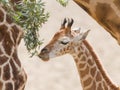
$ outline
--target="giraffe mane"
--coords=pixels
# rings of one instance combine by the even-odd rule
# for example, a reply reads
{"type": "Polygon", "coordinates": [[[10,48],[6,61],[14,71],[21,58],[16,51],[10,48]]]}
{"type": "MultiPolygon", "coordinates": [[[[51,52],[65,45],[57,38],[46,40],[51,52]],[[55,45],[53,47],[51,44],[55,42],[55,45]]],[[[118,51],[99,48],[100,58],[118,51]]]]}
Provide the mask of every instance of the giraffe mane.
{"type": "Polygon", "coordinates": [[[85,39],[83,42],[85,46],[89,49],[90,53],[92,54],[95,61],[98,66],[98,67],[102,74],[105,80],[107,81],[108,85],[110,85],[111,88],[117,89],[119,88],[115,86],[117,85],[113,84],[113,83],[106,73],[105,72],[102,65],[101,64],[99,59],[93,50],[93,49],[85,39]]]}

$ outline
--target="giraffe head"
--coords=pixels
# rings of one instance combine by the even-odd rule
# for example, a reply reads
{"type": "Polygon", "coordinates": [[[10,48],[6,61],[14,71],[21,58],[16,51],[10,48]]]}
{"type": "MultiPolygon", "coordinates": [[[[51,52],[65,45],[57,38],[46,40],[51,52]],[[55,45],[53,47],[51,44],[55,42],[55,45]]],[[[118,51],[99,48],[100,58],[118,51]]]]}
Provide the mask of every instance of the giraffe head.
{"type": "Polygon", "coordinates": [[[70,54],[74,52],[75,47],[74,45],[78,43],[81,43],[86,37],[89,31],[88,31],[84,33],[80,33],[80,31],[78,30],[71,30],[71,27],[74,21],[72,20],[74,19],[69,20],[71,19],[68,19],[68,24],[66,19],[65,18],[63,22],[61,25],[61,27],[59,31],[55,33],[55,34],[50,42],[43,48],[38,56],[43,60],[46,61],[50,59],[51,58],[52,58],[63,55],[68,53],[70,54]],[[67,26],[66,24],[67,22],[67,26]]]}

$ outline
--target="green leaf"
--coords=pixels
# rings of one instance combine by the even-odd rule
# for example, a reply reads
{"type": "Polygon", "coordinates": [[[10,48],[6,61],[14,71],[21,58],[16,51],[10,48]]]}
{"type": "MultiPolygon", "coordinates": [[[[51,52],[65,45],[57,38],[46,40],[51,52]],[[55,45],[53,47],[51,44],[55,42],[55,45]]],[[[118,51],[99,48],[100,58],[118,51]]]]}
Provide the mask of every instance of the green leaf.
{"type": "Polygon", "coordinates": [[[62,6],[66,7],[69,1],[70,0],[55,0],[58,1],[62,6]]]}
{"type": "Polygon", "coordinates": [[[28,51],[28,52],[32,54],[32,56],[36,54],[37,54],[37,50],[40,46],[42,43],[41,39],[40,41],[39,38],[39,31],[42,25],[46,22],[49,17],[49,13],[47,12],[45,12],[44,5],[45,7],[44,2],[41,1],[43,0],[24,0],[24,1],[17,4],[14,4],[14,8],[15,6],[16,10],[14,10],[12,2],[11,4],[8,0],[0,0],[7,9],[9,14],[15,23],[16,23],[21,26],[24,30],[24,37],[25,45],[28,51]]]}

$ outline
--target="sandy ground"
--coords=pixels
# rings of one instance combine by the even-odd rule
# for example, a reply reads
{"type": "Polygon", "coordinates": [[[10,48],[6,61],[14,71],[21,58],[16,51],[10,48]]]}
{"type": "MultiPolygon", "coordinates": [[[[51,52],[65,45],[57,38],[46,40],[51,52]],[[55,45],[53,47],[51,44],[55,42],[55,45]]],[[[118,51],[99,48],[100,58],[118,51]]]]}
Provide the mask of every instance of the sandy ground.
{"type": "MultiPolygon", "coordinates": [[[[118,46],[117,42],[101,27],[89,16],[78,6],[71,0],[66,8],[63,7],[56,2],[56,0],[42,0],[46,2],[46,9],[49,13],[50,11],[50,17],[47,23],[43,25],[43,26],[40,31],[40,38],[43,39],[44,39],[44,43],[41,47],[41,48],[46,44],[47,44],[52,37],[56,31],[58,31],[62,20],[65,17],[73,18],[75,22],[73,26],[74,27],[82,27],[80,28],[84,31],[85,30],[91,29],[91,31],[88,36],[87,39],[90,43],[94,49],[104,66],[108,74],[111,78],[116,84],[120,85],[120,75],[119,77],[120,71],[120,46],[118,46]]],[[[27,52],[23,41],[22,41],[19,47],[19,57],[24,68],[28,76],[28,79],[25,90],[82,90],[81,87],[79,78],[75,64],[72,57],[70,55],[66,55],[56,58],[51,59],[49,62],[44,62],[37,57],[30,58],[28,53],[27,52]]]]}

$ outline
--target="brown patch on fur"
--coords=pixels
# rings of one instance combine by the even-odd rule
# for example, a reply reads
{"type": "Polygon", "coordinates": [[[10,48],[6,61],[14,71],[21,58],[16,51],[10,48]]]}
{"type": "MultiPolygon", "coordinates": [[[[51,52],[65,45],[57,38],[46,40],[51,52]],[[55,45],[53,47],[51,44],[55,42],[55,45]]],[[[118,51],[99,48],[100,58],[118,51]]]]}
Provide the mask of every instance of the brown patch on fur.
{"type": "Polygon", "coordinates": [[[82,56],[81,61],[86,61],[86,57],[84,56],[82,56]]]}
{"type": "Polygon", "coordinates": [[[0,10],[0,22],[3,22],[4,18],[4,12],[3,14],[2,10],[0,10]]]}
{"type": "Polygon", "coordinates": [[[22,75],[18,75],[18,77],[16,79],[15,86],[15,90],[19,90],[17,89],[20,88],[24,83],[25,82],[23,76],[22,75]]]}
{"type": "Polygon", "coordinates": [[[16,49],[13,54],[13,58],[16,63],[20,68],[21,66],[21,64],[17,54],[17,53],[16,49]]]}
{"type": "Polygon", "coordinates": [[[16,41],[18,36],[21,31],[22,33],[21,29],[20,31],[16,25],[14,25],[13,27],[12,25],[12,29],[11,32],[12,30],[12,35],[15,43],[18,44],[20,43],[21,37],[19,39],[17,43],[16,41]]]}
{"type": "Polygon", "coordinates": [[[5,81],[10,79],[10,67],[8,63],[5,67],[4,65],[3,71],[4,73],[3,74],[3,78],[5,81]]]}
{"type": "Polygon", "coordinates": [[[91,87],[86,90],[96,90],[96,84],[94,80],[93,83],[91,87]]]}
{"type": "MultiPolygon", "coordinates": [[[[83,53],[84,52],[79,52],[77,56],[80,58],[83,53]]],[[[82,60],[83,60],[83,59],[82,58],[82,60]]]]}
{"type": "Polygon", "coordinates": [[[1,49],[0,50],[0,55],[4,54],[3,53],[1,49]]]}
{"type": "Polygon", "coordinates": [[[12,71],[14,79],[16,80],[19,72],[13,61],[14,60],[10,60],[10,62],[12,69],[13,73],[12,71]]]}
{"type": "Polygon", "coordinates": [[[79,65],[79,69],[80,69],[84,68],[86,64],[84,63],[85,64],[80,63],[79,65]]]}
{"type": "Polygon", "coordinates": [[[88,59],[88,64],[92,66],[93,66],[94,63],[93,62],[91,59],[88,59]]]}
{"type": "Polygon", "coordinates": [[[100,76],[100,72],[97,72],[96,79],[96,81],[101,81],[102,79],[101,74],[100,76]]]}
{"type": "Polygon", "coordinates": [[[12,20],[10,16],[8,15],[6,16],[6,20],[10,25],[12,22],[12,20]]]}
{"type": "Polygon", "coordinates": [[[13,90],[13,86],[12,83],[6,83],[5,88],[6,86],[5,90],[13,90]]]}
{"type": "Polygon", "coordinates": [[[90,56],[88,52],[85,52],[86,57],[89,57],[90,56]]]}
{"type": "Polygon", "coordinates": [[[114,2],[118,9],[119,11],[120,9],[120,0],[116,0],[112,1],[114,2]]]}
{"type": "Polygon", "coordinates": [[[83,83],[84,87],[88,86],[91,82],[93,80],[89,77],[87,80],[83,81],[83,83]]]}
{"type": "Polygon", "coordinates": [[[5,37],[8,27],[7,26],[3,24],[4,25],[0,25],[0,41],[3,40],[4,36],[5,37]]]}
{"type": "Polygon", "coordinates": [[[82,78],[89,73],[89,70],[88,65],[85,70],[80,70],[80,74],[81,78],[82,78]]]}
{"type": "Polygon", "coordinates": [[[69,45],[66,49],[67,51],[68,52],[71,48],[69,45]]]}
{"type": "Polygon", "coordinates": [[[108,88],[105,82],[103,82],[103,84],[104,90],[108,90],[108,88]]]}
{"type": "Polygon", "coordinates": [[[0,80],[0,90],[2,90],[3,84],[0,80]]]}
{"type": "Polygon", "coordinates": [[[75,62],[78,63],[79,59],[77,58],[76,57],[75,62]]]}
{"type": "Polygon", "coordinates": [[[90,73],[92,76],[93,78],[95,76],[96,72],[96,67],[92,67],[94,68],[91,68],[90,73]]]}
{"type": "Polygon", "coordinates": [[[82,50],[80,49],[82,48],[78,47],[78,51],[82,50]]]}
{"type": "Polygon", "coordinates": [[[97,89],[98,90],[104,90],[101,84],[102,83],[99,83],[97,89]]]}
{"type": "Polygon", "coordinates": [[[3,65],[6,61],[7,63],[8,58],[5,56],[0,56],[0,65],[3,65]]]}
{"type": "Polygon", "coordinates": [[[10,55],[13,47],[13,43],[10,37],[10,36],[9,32],[6,32],[5,37],[3,43],[2,42],[5,52],[9,55],[10,55]]]}
{"type": "Polygon", "coordinates": [[[0,50],[0,55],[4,54],[3,53],[1,49],[0,50]]]}

